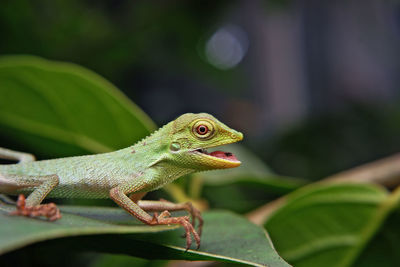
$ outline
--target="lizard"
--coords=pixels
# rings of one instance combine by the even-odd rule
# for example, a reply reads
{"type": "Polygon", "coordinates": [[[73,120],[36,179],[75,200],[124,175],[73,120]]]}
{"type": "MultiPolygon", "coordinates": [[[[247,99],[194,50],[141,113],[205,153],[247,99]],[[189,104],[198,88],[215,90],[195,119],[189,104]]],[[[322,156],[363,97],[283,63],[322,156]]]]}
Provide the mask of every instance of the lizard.
{"type": "Polygon", "coordinates": [[[54,203],[41,204],[46,197],[59,198],[110,198],[123,209],[147,225],[179,225],[184,227],[186,240],[186,250],[192,246],[192,234],[199,249],[203,222],[201,214],[190,202],[184,203],[174,203],[164,200],[156,201],[140,200],[146,193],[160,188],[165,185],[184,175],[196,172],[203,171],[238,167],[241,163],[233,153],[220,151],[207,152],[207,149],[240,141],[243,139],[243,134],[230,128],[208,113],[186,113],[165,125],[132,146],[111,152],[91,155],[69,157],[36,161],[31,154],[0,148],[0,158],[18,160],[18,163],[0,165],[0,193],[12,195],[19,195],[16,208],[11,214],[32,217],[45,216],[48,220],[53,221],[61,218],[60,211],[54,203]],[[186,211],[192,216],[171,217],[170,211],[186,211]],[[198,229],[194,228],[198,219],[198,229]],[[153,216],[147,212],[154,212],[153,216]],[[27,192],[29,196],[25,199],[27,192]]]}

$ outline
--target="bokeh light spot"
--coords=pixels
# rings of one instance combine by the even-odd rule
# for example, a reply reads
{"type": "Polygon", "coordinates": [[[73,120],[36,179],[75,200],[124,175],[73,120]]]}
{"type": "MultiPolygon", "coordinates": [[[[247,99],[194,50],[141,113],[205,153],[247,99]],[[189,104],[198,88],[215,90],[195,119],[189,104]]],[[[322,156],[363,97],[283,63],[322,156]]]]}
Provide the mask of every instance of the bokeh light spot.
{"type": "Polygon", "coordinates": [[[225,26],[217,30],[210,38],[207,42],[205,48],[205,54],[207,59],[209,63],[218,68],[224,70],[230,69],[236,66],[241,62],[245,55],[247,51],[248,47],[248,41],[247,34],[240,28],[236,26],[225,26]]]}

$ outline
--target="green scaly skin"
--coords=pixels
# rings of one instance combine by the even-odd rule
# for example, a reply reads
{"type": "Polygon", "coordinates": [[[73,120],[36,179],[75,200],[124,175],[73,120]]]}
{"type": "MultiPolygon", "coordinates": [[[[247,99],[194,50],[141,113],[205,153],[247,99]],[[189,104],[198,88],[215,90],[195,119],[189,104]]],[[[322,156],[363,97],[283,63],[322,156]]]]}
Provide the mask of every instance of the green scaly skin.
{"type": "Polygon", "coordinates": [[[113,152],[94,155],[72,157],[39,161],[33,161],[33,156],[0,148],[0,157],[20,159],[20,163],[9,165],[0,165],[0,192],[10,194],[31,193],[25,201],[22,196],[18,203],[18,210],[13,214],[29,216],[38,216],[43,215],[53,220],[61,218],[58,209],[40,204],[45,197],[66,198],[72,197],[87,198],[111,198],[120,206],[128,212],[143,222],[150,225],[171,224],[178,224],[183,226],[186,232],[187,248],[191,246],[191,235],[192,233],[199,247],[202,221],[200,214],[190,203],[176,204],[170,202],[146,201],[138,201],[145,193],[159,188],[183,175],[200,171],[238,167],[241,163],[230,153],[204,153],[203,149],[232,143],[242,140],[243,134],[228,127],[209,114],[204,113],[196,114],[188,113],[167,124],[146,138],[130,147],[113,152]],[[169,217],[169,211],[188,210],[191,214],[194,220],[196,216],[200,223],[199,234],[194,229],[194,221],[190,223],[187,217],[169,217]],[[146,211],[162,211],[161,215],[150,216],[146,211]]]}

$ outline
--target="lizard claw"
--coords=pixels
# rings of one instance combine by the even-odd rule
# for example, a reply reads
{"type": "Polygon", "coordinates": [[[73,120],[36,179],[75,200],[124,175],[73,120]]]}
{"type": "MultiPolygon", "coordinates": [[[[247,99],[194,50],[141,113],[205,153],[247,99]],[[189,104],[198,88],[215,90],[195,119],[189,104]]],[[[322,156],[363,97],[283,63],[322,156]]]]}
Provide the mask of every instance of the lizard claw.
{"type": "Polygon", "coordinates": [[[193,227],[195,227],[195,221],[197,218],[198,222],[198,234],[200,237],[202,233],[202,229],[204,221],[203,220],[200,211],[196,208],[195,208],[191,202],[186,202],[185,204],[189,213],[190,213],[192,220],[191,224],[192,224],[193,227]]]}
{"type": "Polygon", "coordinates": [[[17,205],[17,209],[9,214],[12,215],[17,215],[31,217],[36,217],[43,216],[47,218],[51,221],[54,221],[59,219],[62,217],[59,210],[55,204],[54,203],[44,204],[36,206],[26,206],[26,201],[24,195],[20,194],[18,198],[17,205]]]}
{"type": "Polygon", "coordinates": [[[158,217],[160,219],[164,219],[170,217],[171,215],[169,211],[166,210],[162,212],[158,217]]]}
{"type": "Polygon", "coordinates": [[[153,224],[157,224],[158,222],[158,213],[156,212],[154,212],[151,222],[153,224]]]}
{"type": "Polygon", "coordinates": [[[192,240],[191,236],[192,234],[194,238],[197,245],[197,250],[200,246],[200,237],[198,233],[195,230],[192,224],[191,224],[188,216],[176,217],[170,217],[169,218],[170,214],[168,211],[164,211],[159,215],[157,219],[159,221],[155,224],[167,225],[176,224],[180,225],[185,229],[186,245],[186,251],[190,248],[192,244],[192,240]]]}
{"type": "MultiPolygon", "coordinates": [[[[176,204],[178,205],[184,210],[185,210],[190,214],[191,218],[191,224],[194,228],[196,224],[196,220],[198,221],[198,225],[197,230],[198,235],[201,236],[202,232],[202,228],[204,223],[203,219],[201,215],[201,212],[196,208],[194,206],[191,202],[185,202],[187,203],[176,204]]],[[[160,199],[161,202],[165,202],[173,204],[169,201],[164,199],[160,199]]],[[[186,233],[182,236],[185,237],[186,237],[186,233]]]]}

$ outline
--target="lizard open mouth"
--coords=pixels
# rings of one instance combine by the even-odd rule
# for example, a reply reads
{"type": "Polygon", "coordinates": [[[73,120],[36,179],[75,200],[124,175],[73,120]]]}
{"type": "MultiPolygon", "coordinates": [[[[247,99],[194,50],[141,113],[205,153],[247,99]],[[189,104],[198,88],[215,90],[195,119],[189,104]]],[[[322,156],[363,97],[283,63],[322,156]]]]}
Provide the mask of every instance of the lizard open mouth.
{"type": "Polygon", "coordinates": [[[229,152],[219,151],[214,151],[209,153],[206,149],[198,149],[194,151],[204,154],[205,155],[225,160],[232,162],[240,163],[240,162],[233,153],[229,152]]]}

